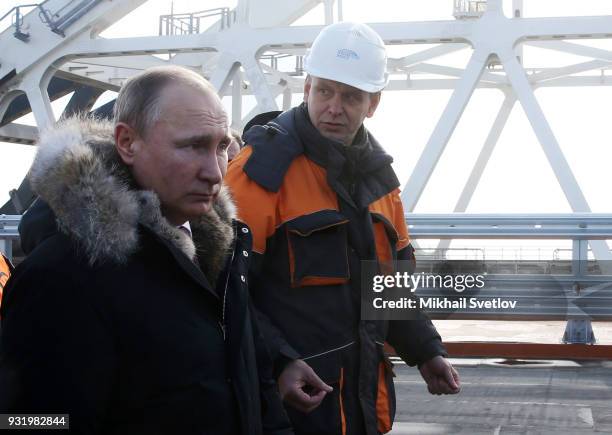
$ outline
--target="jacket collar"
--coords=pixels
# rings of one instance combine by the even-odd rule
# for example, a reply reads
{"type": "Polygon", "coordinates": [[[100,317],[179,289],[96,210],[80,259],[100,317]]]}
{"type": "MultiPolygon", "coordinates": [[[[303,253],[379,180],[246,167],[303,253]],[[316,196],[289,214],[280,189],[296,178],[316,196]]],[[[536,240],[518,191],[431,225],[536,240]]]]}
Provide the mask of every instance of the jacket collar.
{"type": "Polygon", "coordinates": [[[245,142],[253,147],[252,154],[244,166],[244,171],[251,179],[270,191],[278,193],[286,172],[294,159],[302,154],[327,170],[327,182],[337,194],[354,208],[363,208],[386,194],[399,187],[399,181],[391,166],[393,160],[364,126],[360,132],[361,143],[357,146],[347,147],[336,141],[323,137],[310,121],[306,104],[301,105],[279,115],[264,125],[254,125],[244,135],[245,142]]]}
{"type": "Polygon", "coordinates": [[[353,144],[348,146],[323,136],[311,123],[306,104],[303,103],[295,109],[295,127],[300,138],[305,155],[314,162],[326,169],[328,184],[345,202],[354,208],[364,208],[377,199],[398,187],[399,183],[391,166],[393,159],[384,150],[367,129],[362,125],[353,144]]]}
{"type": "Polygon", "coordinates": [[[244,172],[253,180],[269,191],[276,192],[280,189],[286,172],[294,159],[303,153],[301,140],[294,127],[295,108],[279,115],[264,125],[253,125],[243,136],[245,143],[252,146],[253,151],[243,168],[244,172]]]}

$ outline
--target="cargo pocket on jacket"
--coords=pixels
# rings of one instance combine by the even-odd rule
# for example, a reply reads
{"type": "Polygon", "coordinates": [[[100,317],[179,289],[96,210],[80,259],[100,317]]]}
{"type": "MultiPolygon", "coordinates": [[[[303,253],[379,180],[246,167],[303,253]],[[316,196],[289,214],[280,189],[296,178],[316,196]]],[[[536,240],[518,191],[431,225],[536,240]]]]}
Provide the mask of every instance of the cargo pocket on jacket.
{"type": "Polygon", "coordinates": [[[287,232],[291,282],[292,287],[341,284],[347,282],[349,278],[349,268],[348,263],[346,218],[335,210],[326,210],[299,217],[287,223],[287,232]]]}
{"type": "Polygon", "coordinates": [[[391,431],[396,411],[396,401],[393,380],[394,374],[392,370],[393,364],[383,352],[382,346],[379,347],[379,354],[382,360],[378,364],[378,382],[376,402],[377,426],[377,430],[383,434],[391,431]]]}

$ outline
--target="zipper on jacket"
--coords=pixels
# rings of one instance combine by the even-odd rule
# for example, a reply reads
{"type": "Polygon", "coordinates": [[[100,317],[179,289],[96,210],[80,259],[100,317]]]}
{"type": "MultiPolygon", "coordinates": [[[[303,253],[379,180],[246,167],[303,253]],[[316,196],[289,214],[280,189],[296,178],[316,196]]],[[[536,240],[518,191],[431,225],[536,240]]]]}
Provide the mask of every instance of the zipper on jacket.
{"type": "Polygon", "coordinates": [[[225,312],[227,295],[228,289],[229,279],[231,275],[232,268],[235,252],[237,233],[235,225],[234,226],[234,240],[232,244],[232,252],[227,273],[224,291],[222,307],[222,318],[219,324],[223,336],[223,340],[226,341],[226,325],[225,312]]]}
{"type": "Polygon", "coordinates": [[[225,328],[221,320],[220,322],[219,320],[218,324],[222,334],[224,342],[226,339],[225,328]]]}

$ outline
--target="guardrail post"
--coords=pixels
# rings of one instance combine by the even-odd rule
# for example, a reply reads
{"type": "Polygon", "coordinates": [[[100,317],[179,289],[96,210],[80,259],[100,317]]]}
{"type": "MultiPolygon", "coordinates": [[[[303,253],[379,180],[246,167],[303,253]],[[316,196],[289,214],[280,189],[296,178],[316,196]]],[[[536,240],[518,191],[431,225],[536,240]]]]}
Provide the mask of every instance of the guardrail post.
{"type": "Polygon", "coordinates": [[[572,240],[572,274],[577,278],[585,276],[587,272],[588,252],[588,240],[572,240]]]}
{"type": "MultiPolygon", "coordinates": [[[[593,344],[596,342],[590,318],[585,313],[584,316],[571,318],[567,320],[565,331],[562,338],[563,343],[568,344],[593,344]]],[[[576,296],[580,296],[581,288],[580,280],[588,274],[588,240],[573,240],[572,259],[572,273],[577,282],[573,285],[576,296]]]]}
{"type": "Polygon", "coordinates": [[[588,318],[573,319],[569,319],[563,336],[563,343],[568,344],[596,344],[596,339],[592,327],[591,320],[588,318]]]}

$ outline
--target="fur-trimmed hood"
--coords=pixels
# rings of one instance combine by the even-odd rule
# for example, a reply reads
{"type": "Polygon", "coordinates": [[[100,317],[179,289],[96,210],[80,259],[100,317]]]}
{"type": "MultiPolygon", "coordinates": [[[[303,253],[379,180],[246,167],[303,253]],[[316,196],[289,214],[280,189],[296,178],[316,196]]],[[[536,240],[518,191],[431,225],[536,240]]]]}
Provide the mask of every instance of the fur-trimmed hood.
{"type": "Polygon", "coordinates": [[[123,163],[115,149],[112,123],[88,118],[71,118],[50,129],[43,131],[39,141],[39,149],[29,174],[32,189],[52,208],[59,229],[77,242],[91,265],[101,262],[124,263],[139,247],[139,224],[146,226],[159,236],[169,241],[191,258],[195,260],[212,284],[223,267],[234,237],[232,221],[237,213],[226,187],[222,189],[211,211],[197,219],[190,221],[193,239],[171,224],[162,216],[158,197],[154,192],[137,189],[127,167],[123,163]]]}

